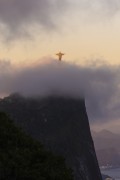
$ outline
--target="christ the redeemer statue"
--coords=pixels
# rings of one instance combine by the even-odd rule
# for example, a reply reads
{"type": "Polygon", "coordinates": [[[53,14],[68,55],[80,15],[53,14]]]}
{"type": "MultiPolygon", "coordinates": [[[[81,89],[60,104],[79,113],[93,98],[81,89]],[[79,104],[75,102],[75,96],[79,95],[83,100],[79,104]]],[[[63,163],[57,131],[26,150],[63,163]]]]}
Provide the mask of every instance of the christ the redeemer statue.
{"type": "Polygon", "coordinates": [[[60,52],[56,54],[58,56],[58,60],[61,61],[63,56],[64,55],[66,55],[60,52]]]}

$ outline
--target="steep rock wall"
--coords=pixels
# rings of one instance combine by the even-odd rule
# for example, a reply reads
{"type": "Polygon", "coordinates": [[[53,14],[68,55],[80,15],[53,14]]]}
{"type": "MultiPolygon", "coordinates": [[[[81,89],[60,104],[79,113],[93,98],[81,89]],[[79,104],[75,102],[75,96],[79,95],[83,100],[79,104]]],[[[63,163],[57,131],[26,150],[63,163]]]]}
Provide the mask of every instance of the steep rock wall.
{"type": "Polygon", "coordinates": [[[0,110],[8,113],[15,121],[21,127],[35,138],[41,141],[46,147],[54,152],[59,155],[63,155],[66,159],[67,165],[73,169],[74,173],[75,180],[100,180],[102,179],[99,168],[94,147],[93,141],[91,136],[89,124],[85,106],[85,102],[84,99],[76,99],[68,97],[49,97],[42,99],[26,99],[21,97],[11,96],[0,101],[0,110]]]}

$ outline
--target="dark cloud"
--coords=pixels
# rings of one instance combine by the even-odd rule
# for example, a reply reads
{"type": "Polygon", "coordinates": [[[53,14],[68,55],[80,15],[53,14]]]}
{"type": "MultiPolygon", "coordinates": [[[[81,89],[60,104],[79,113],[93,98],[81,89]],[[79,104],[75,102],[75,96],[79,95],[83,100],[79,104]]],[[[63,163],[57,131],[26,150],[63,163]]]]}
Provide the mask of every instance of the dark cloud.
{"type": "Polygon", "coordinates": [[[69,95],[77,98],[83,96],[85,96],[87,108],[89,116],[92,121],[102,121],[106,122],[109,120],[118,120],[120,116],[120,72],[119,67],[102,64],[98,66],[96,63],[89,64],[88,66],[83,67],[72,64],[70,64],[63,62],[61,63],[54,60],[50,60],[50,62],[45,65],[38,65],[34,67],[25,68],[17,69],[13,67],[9,62],[2,63],[4,68],[0,68],[0,93],[8,94],[18,92],[26,96],[45,96],[50,94],[54,94],[69,95]],[[9,70],[4,69],[10,69],[9,70]]]}
{"type": "Polygon", "coordinates": [[[5,32],[6,37],[13,38],[21,36],[26,36],[35,25],[41,25],[39,26],[45,29],[50,29],[48,30],[55,28],[56,24],[57,16],[63,10],[66,5],[66,0],[0,0],[0,26],[3,33],[4,34],[5,32]]]}
{"type": "MultiPolygon", "coordinates": [[[[76,9],[78,8],[80,12],[90,19],[97,19],[98,21],[98,17],[104,17],[104,18],[112,16],[119,12],[120,8],[120,1],[118,0],[90,0],[92,1],[86,0],[75,0],[77,1],[67,0],[0,0],[0,29],[2,36],[9,40],[16,38],[25,37],[30,37],[31,34],[34,35],[38,32],[34,30],[39,27],[39,29],[44,29],[44,31],[56,29],[57,26],[61,27],[60,26],[59,20],[61,16],[65,13],[66,9],[66,7],[70,7],[70,13],[76,13],[74,12],[78,10],[76,9]],[[71,10],[72,8],[73,10],[72,12],[71,10]],[[77,7],[76,5],[77,2],[77,7]]],[[[66,15],[66,20],[67,18],[70,22],[70,16],[66,15]]]]}

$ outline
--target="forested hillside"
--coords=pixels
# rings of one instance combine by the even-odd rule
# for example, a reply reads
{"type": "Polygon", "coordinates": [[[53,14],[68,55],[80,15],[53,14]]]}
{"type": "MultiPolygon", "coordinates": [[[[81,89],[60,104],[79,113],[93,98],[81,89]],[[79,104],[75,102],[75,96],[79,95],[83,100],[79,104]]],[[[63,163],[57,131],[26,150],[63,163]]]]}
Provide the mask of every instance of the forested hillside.
{"type": "Polygon", "coordinates": [[[17,127],[14,124],[5,113],[0,113],[0,180],[72,180],[72,171],[66,167],[64,159],[61,157],[53,155],[51,152],[46,151],[42,145],[37,141],[28,136],[24,133],[17,127]]]}

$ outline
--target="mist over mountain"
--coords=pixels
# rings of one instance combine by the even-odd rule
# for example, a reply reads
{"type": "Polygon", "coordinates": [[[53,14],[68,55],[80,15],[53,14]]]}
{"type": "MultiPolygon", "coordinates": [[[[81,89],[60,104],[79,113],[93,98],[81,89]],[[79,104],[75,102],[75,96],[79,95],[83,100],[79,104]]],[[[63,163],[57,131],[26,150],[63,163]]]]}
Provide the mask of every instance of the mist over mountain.
{"type": "MultiPolygon", "coordinates": [[[[54,138],[47,134],[44,141],[43,134],[48,132],[40,132],[39,126],[44,131],[44,125],[47,124],[48,120],[44,115],[48,113],[47,106],[49,110],[49,100],[46,100],[47,97],[52,96],[59,96],[72,98],[76,100],[76,103],[80,99],[85,97],[87,108],[88,114],[90,115],[91,123],[99,122],[99,123],[112,121],[119,118],[119,114],[119,79],[120,73],[118,67],[104,64],[96,64],[95,62],[91,64],[87,67],[77,65],[63,62],[61,63],[54,60],[50,60],[45,64],[38,65],[33,67],[25,67],[17,69],[8,62],[1,62],[2,66],[1,70],[0,83],[4,85],[0,89],[1,93],[5,92],[7,94],[14,92],[18,92],[18,94],[13,94],[0,100],[0,109],[10,114],[15,121],[21,126],[27,130],[31,134],[36,138],[38,138],[45,143],[52,148],[52,143],[54,144],[54,139],[50,146],[49,143],[49,137],[46,141],[46,137],[50,136],[53,140],[54,138]],[[46,99],[39,102],[38,99],[46,99]],[[42,120],[42,124],[39,124],[41,118],[42,120]],[[41,111],[45,108],[45,112],[41,111]],[[34,124],[35,120],[37,122],[34,124]]],[[[100,134],[107,137],[113,136],[108,132],[104,131],[100,134]]],[[[104,142],[103,139],[97,140],[97,142],[101,142],[107,146],[104,142]]],[[[111,145],[111,140],[108,138],[106,141],[111,145]]],[[[105,149],[101,146],[99,155],[101,151],[105,149]]],[[[56,102],[55,113],[57,112],[56,107],[58,107],[56,102]]],[[[63,126],[61,131],[64,136],[63,126]]],[[[56,123],[53,127],[57,127],[56,123]]],[[[108,152],[106,148],[104,152],[108,152]]],[[[49,129],[51,126],[49,123],[49,129]]],[[[114,148],[110,146],[110,149],[114,148]]],[[[55,133],[57,131],[54,129],[55,133]]],[[[67,129],[64,130],[67,132],[67,129]]],[[[62,114],[63,112],[59,113],[62,114]]],[[[70,103],[73,104],[73,102],[70,103]]],[[[77,136],[74,137],[77,138],[77,136]]],[[[112,154],[115,155],[115,153],[112,154]]]]}
{"type": "Polygon", "coordinates": [[[118,121],[120,114],[119,107],[120,109],[120,100],[119,102],[120,94],[120,90],[119,86],[120,80],[120,72],[119,67],[114,66],[102,63],[102,64],[94,62],[85,66],[76,65],[71,63],[61,62],[51,59],[43,59],[46,63],[36,65],[32,67],[31,66],[18,68],[13,65],[8,61],[1,61],[0,72],[0,84],[3,84],[0,87],[0,94],[4,94],[8,95],[12,93],[17,92],[21,94],[26,97],[42,97],[53,94],[74,97],[74,98],[85,97],[87,110],[91,123],[97,122],[101,123],[114,122],[118,121]]]}

